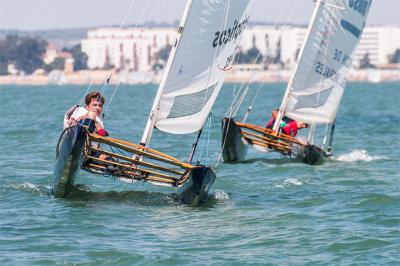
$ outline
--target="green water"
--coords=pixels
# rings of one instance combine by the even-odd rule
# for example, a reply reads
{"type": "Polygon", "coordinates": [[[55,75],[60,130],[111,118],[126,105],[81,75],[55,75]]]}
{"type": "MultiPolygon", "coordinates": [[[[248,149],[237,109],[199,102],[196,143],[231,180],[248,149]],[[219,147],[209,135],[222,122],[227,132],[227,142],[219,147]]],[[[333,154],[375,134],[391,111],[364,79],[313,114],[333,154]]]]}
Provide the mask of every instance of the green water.
{"type": "MultiPolygon", "coordinates": [[[[210,200],[203,207],[193,208],[177,205],[166,192],[174,191],[156,189],[146,183],[125,184],[108,177],[97,176],[82,172],[77,181],[80,185],[69,199],[55,199],[48,195],[55,156],[55,148],[62,126],[63,113],[71,106],[80,101],[87,88],[83,86],[42,86],[34,87],[0,86],[0,265],[400,265],[400,86],[396,83],[362,84],[348,84],[338,115],[334,143],[334,159],[318,166],[304,165],[276,155],[264,155],[250,150],[247,162],[235,165],[218,163],[216,184],[212,188],[210,200]]],[[[121,86],[108,109],[104,123],[113,137],[139,142],[156,90],[156,86],[121,86]]],[[[200,143],[197,155],[213,164],[218,160],[221,135],[220,120],[231,102],[235,85],[225,85],[214,109],[209,145],[200,143]]],[[[264,125],[271,110],[279,104],[285,84],[263,85],[248,122],[264,125]]],[[[184,160],[188,156],[194,136],[174,136],[156,132],[152,141],[153,147],[184,160]]],[[[107,99],[111,98],[113,87],[107,90],[107,99]]]]}

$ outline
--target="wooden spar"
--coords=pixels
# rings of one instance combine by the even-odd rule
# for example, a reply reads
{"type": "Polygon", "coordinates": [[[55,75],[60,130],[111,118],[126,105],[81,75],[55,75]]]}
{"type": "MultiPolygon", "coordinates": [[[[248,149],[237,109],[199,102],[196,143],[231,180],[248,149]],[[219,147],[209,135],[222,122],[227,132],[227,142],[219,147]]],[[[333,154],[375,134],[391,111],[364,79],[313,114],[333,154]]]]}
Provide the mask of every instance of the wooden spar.
{"type": "Polygon", "coordinates": [[[241,123],[239,122],[234,122],[240,127],[241,127],[249,129],[263,134],[267,137],[269,136],[279,140],[281,140],[297,144],[302,146],[306,145],[298,140],[297,139],[285,134],[276,132],[276,131],[258,126],[250,124],[241,123]]]}
{"type": "Polygon", "coordinates": [[[104,150],[92,147],[91,146],[91,150],[108,155],[108,156],[117,158],[128,161],[134,164],[143,166],[151,168],[168,172],[179,175],[183,175],[185,173],[184,172],[161,166],[147,162],[146,162],[139,160],[131,159],[133,158],[129,157],[111,152],[104,150]]]}
{"type": "Polygon", "coordinates": [[[270,148],[274,149],[278,151],[283,151],[287,153],[290,153],[292,149],[290,148],[280,146],[275,143],[271,144],[269,144],[266,142],[256,138],[248,137],[246,136],[245,138],[252,143],[261,146],[268,148],[270,148]]]}
{"type": "Polygon", "coordinates": [[[103,137],[96,134],[92,134],[86,131],[86,135],[83,152],[84,156],[84,162],[82,168],[86,170],[98,173],[109,174],[113,176],[126,178],[141,181],[157,182],[171,186],[180,187],[188,180],[192,170],[198,167],[180,161],[173,157],[149,148],[143,146],[112,138],[103,137]],[[128,156],[103,149],[98,146],[102,143],[114,147],[119,148],[127,152],[136,154],[154,160],[150,162],[135,159],[128,156]],[[121,162],[101,159],[92,155],[92,152],[103,154],[112,158],[121,160],[121,162]],[[113,166],[117,168],[116,170],[109,170],[106,166],[113,166]],[[175,166],[175,169],[171,168],[167,164],[175,166]],[[154,161],[165,164],[156,164],[154,161]]]}
{"type": "Polygon", "coordinates": [[[114,142],[138,149],[141,151],[150,152],[148,153],[153,153],[162,157],[175,161],[179,161],[179,160],[173,157],[166,154],[153,149],[144,147],[141,145],[136,144],[128,142],[128,141],[121,140],[108,137],[104,137],[94,134],[90,134],[90,137],[95,140],[98,141],[98,139],[107,139],[114,142]]]}
{"type": "Polygon", "coordinates": [[[262,146],[260,147],[269,148],[273,148],[274,150],[279,152],[285,155],[287,155],[291,153],[291,149],[286,149],[278,147],[273,147],[270,145],[268,145],[263,142],[257,140],[253,140],[255,141],[252,141],[253,145],[262,146]]]}
{"type": "Polygon", "coordinates": [[[87,156],[87,159],[93,160],[93,161],[112,166],[116,166],[127,169],[128,171],[130,170],[136,172],[140,172],[152,174],[152,175],[160,177],[167,179],[172,180],[175,182],[179,179],[178,178],[173,176],[156,172],[146,169],[140,168],[136,168],[131,165],[129,165],[117,162],[110,161],[91,156],[87,156]]]}
{"type": "Polygon", "coordinates": [[[150,158],[156,160],[187,169],[191,169],[196,168],[196,166],[185,163],[178,160],[172,157],[159,152],[153,154],[154,150],[149,149],[137,148],[135,147],[141,147],[138,145],[123,141],[115,141],[115,139],[102,137],[94,134],[90,134],[89,137],[92,140],[120,148],[126,151],[145,156],[150,158]]]}
{"type": "Polygon", "coordinates": [[[289,143],[281,141],[277,141],[273,139],[266,137],[265,137],[245,131],[242,131],[245,136],[244,136],[246,139],[255,140],[265,143],[265,144],[274,146],[282,148],[291,150],[292,146],[289,143]]]}
{"type": "MultiPolygon", "coordinates": [[[[173,186],[175,186],[176,183],[178,183],[178,187],[180,182],[178,182],[168,179],[158,177],[149,175],[143,177],[137,178],[134,177],[139,177],[139,175],[138,175],[132,171],[126,171],[125,174],[124,174],[119,177],[122,177],[134,180],[142,180],[156,182],[164,183],[173,186]]],[[[107,171],[107,167],[103,166],[97,164],[89,163],[83,168],[96,168],[102,171],[107,171]]]]}
{"type": "Polygon", "coordinates": [[[269,144],[277,144],[277,143],[284,147],[291,148],[291,144],[290,142],[282,141],[276,142],[277,139],[271,138],[270,136],[266,136],[253,133],[248,131],[242,130],[242,132],[245,136],[246,135],[252,136],[257,138],[261,141],[264,141],[269,144]]]}

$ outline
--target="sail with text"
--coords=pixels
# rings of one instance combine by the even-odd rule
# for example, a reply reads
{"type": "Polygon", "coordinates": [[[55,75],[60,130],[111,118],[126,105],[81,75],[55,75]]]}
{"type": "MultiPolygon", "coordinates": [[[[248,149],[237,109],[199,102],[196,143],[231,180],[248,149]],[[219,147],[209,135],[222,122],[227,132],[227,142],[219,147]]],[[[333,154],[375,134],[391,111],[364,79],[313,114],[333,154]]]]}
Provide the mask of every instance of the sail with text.
{"type": "MultiPolygon", "coordinates": [[[[181,23],[177,40],[174,46],[161,83],[151,114],[152,125],[159,130],[175,134],[184,134],[196,132],[201,129],[210,112],[213,105],[223,84],[224,78],[232,63],[241,37],[246,26],[250,10],[249,0],[196,0],[189,3],[186,12],[186,16],[181,23]]],[[[149,138],[146,133],[141,143],[147,143],[149,138]]]]}
{"type": "Polygon", "coordinates": [[[316,7],[306,40],[301,53],[297,68],[288,86],[287,91],[281,105],[281,109],[285,116],[298,120],[312,124],[324,124],[333,123],[343,94],[346,81],[346,76],[352,64],[352,54],[360,40],[363,29],[365,25],[367,16],[372,0],[320,0],[316,7]]]}

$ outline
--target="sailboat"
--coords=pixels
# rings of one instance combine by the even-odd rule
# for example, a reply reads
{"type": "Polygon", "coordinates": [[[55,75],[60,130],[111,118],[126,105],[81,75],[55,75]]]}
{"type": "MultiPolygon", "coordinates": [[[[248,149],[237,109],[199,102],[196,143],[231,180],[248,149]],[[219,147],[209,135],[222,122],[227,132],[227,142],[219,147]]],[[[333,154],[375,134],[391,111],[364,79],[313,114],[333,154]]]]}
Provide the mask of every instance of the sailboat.
{"type": "Polygon", "coordinates": [[[346,76],[352,64],[351,56],[360,39],[372,0],[349,1],[345,0],[318,0],[309,26],[307,35],[299,56],[299,60],[288,84],[273,126],[271,129],[247,123],[236,121],[235,117],[229,116],[224,118],[222,128],[223,134],[222,145],[224,162],[235,162],[245,159],[249,145],[265,152],[275,151],[287,156],[295,156],[305,163],[314,164],[332,155],[332,144],[337,112],[345,88],[346,76]],[[282,121],[287,118],[309,124],[306,141],[282,133],[280,126],[282,121]]]}
{"type": "Polygon", "coordinates": [[[209,191],[215,180],[216,176],[213,168],[200,162],[192,163],[198,140],[212,107],[223,84],[226,71],[231,65],[239,42],[247,22],[250,9],[248,0],[197,0],[187,2],[184,14],[179,26],[176,40],[174,44],[155,98],[140,144],[136,144],[114,138],[102,136],[89,132],[87,127],[79,125],[67,128],[62,132],[57,148],[57,154],[53,177],[53,193],[55,197],[66,197],[71,190],[78,175],[80,169],[96,174],[112,176],[117,179],[133,182],[138,181],[148,182],[152,184],[177,188],[177,199],[184,204],[194,206],[206,201],[209,191]],[[173,134],[184,134],[197,133],[197,140],[192,146],[188,161],[183,161],[155,149],[150,148],[150,141],[155,128],[161,131],[173,134]],[[104,154],[113,160],[103,160],[92,154],[104,154]]]}

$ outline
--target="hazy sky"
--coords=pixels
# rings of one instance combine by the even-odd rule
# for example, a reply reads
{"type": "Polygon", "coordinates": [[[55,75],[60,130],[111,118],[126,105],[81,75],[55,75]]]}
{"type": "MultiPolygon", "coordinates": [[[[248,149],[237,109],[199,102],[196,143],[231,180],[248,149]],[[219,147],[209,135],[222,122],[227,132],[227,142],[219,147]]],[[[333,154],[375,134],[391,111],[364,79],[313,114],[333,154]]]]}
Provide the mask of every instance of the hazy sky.
{"type": "MultiPolygon", "coordinates": [[[[36,30],[41,29],[68,28],[108,25],[132,25],[138,21],[143,23],[150,20],[158,22],[171,22],[175,20],[179,20],[183,12],[186,0],[0,0],[0,29],[36,30]]],[[[278,23],[297,23],[306,24],[310,18],[313,6],[313,0],[254,0],[254,9],[250,20],[254,21],[278,23]]],[[[373,0],[367,24],[400,24],[400,0],[373,0]]]]}

